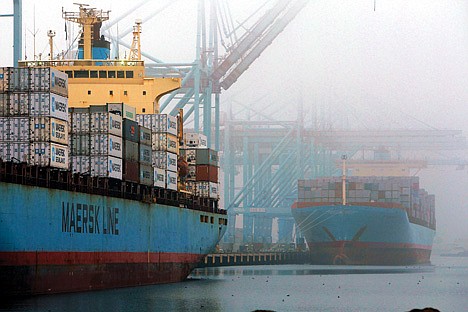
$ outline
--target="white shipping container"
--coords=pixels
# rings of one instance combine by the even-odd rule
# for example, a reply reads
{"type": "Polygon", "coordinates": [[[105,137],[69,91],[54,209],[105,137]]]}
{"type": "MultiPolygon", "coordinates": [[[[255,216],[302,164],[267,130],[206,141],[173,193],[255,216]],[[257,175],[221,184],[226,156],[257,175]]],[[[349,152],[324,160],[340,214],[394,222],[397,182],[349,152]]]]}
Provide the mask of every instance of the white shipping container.
{"type": "Polygon", "coordinates": [[[159,117],[157,128],[158,126],[158,131],[156,132],[169,133],[173,135],[177,135],[177,118],[168,114],[159,114],[158,113],[159,117]]]}
{"type": "Polygon", "coordinates": [[[219,187],[217,183],[209,182],[192,182],[190,183],[192,190],[196,196],[197,196],[205,198],[209,198],[218,199],[219,197],[219,187]]]}
{"type": "Polygon", "coordinates": [[[154,168],[154,185],[155,187],[166,188],[166,172],[164,169],[154,168]]]}
{"type": "Polygon", "coordinates": [[[69,115],[71,115],[70,122],[70,129],[71,133],[90,133],[90,114],[88,113],[73,113],[69,115]]]}
{"type": "Polygon", "coordinates": [[[111,156],[90,156],[91,170],[91,176],[104,177],[108,177],[117,179],[122,180],[122,172],[123,170],[122,159],[111,156]]]}
{"type": "Polygon", "coordinates": [[[0,141],[9,142],[20,141],[24,141],[28,142],[30,140],[29,117],[0,117],[0,141]]]}
{"type": "Polygon", "coordinates": [[[186,181],[185,186],[186,187],[186,191],[187,191],[195,195],[196,195],[196,193],[195,182],[193,181],[186,181]]]}
{"type": "Polygon", "coordinates": [[[134,121],[136,121],[136,108],[123,103],[107,103],[107,107],[108,111],[121,116],[123,118],[128,119],[134,121]]]}
{"type": "Polygon", "coordinates": [[[189,149],[185,149],[184,147],[183,151],[181,148],[181,154],[186,156],[185,157],[185,158],[188,164],[191,164],[195,165],[196,163],[196,149],[193,148],[189,149]]]}
{"type": "Polygon", "coordinates": [[[40,68],[30,68],[30,91],[37,92],[50,92],[61,95],[67,97],[68,95],[68,75],[54,68],[46,67],[40,68]]]}
{"type": "Polygon", "coordinates": [[[9,140],[7,140],[9,133],[9,118],[0,117],[0,142],[4,142],[9,140]]]}
{"type": "Polygon", "coordinates": [[[71,169],[73,173],[75,173],[90,174],[91,170],[90,161],[90,156],[71,156],[70,159],[71,169]]]}
{"type": "Polygon", "coordinates": [[[196,165],[189,165],[188,168],[188,172],[186,178],[186,180],[194,180],[192,181],[196,180],[196,165]]]}
{"type": "Polygon", "coordinates": [[[209,197],[214,199],[218,199],[219,197],[219,185],[217,183],[209,182],[209,197]]]}
{"type": "Polygon", "coordinates": [[[206,135],[197,133],[184,133],[184,140],[185,146],[190,147],[200,147],[207,148],[207,139],[206,135]]]}
{"type": "Polygon", "coordinates": [[[5,161],[28,162],[30,157],[30,142],[0,142],[0,158],[5,161]]]}
{"type": "Polygon", "coordinates": [[[157,114],[137,114],[137,116],[136,120],[140,126],[143,126],[151,130],[152,134],[158,132],[159,120],[159,115],[157,114]]]}
{"type": "Polygon", "coordinates": [[[0,70],[0,92],[15,91],[29,91],[29,83],[30,79],[29,68],[2,67],[0,70]]]}
{"type": "Polygon", "coordinates": [[[177,155],[173,153],[167,152],[157,151],[153,151],[152,154],[152,166],[158,168],[168,170],[175,172],[177,172],[177,155]]]}
{"type": "Polygon", "coordinates": [[[70,137],[70,143],[69,143],[71,155],[75,156],[80,155],[85,155],[89,156],[91,154],[90,151],[90,134],[71,134],[70,137]]]}
{"type": "Polygon", "coordinates": [[[152,133],[168,133],[173,135],[177,135],[177,118],[168,114],[138,114],[136,120],[140,125],[150,129],[152,133]]]}
{"type": "Polygon", "coordinates": [[[122,137],[122,117],[118,115],[110,113],[102,112],[94,112],[90,114],[90,133],[109,133],[117,136],[122,137]]]}
{"type": "Polygon", "coordinates": [[[90,149],[91,155],[108,155],[120,158],[122,158],[123,150],[123,145],[122,138],[114,135],[106,134],[90,134],[90,149]]]}
{"type": "Polygon", "coordinates": [[[177,189],[178,176],[176,172],[168,171],[166,169],[166,188],[168,189],[177,191],[178,187],[177,189]]]}
{"type": "Polygon", "coordinates": [[[30,107],[30,97],[29,93],[0,93],[0,116],[29,116],[30,107]]]}
{"type": "Polygon", "coordinates": [[[54,118],[48,117],[30,117],[30,131],[31,135],[30,140],[34,142],[49,141],[65,145],[69,145],[68,136],[68,122],[54,118]]]}
{"type": "Polygon", "coordinates": [[[166,133],[153,133],[152,136],[152,150],[155,151],[167,151],[173,153],[178,154],[179,149],[177,137],[174,135],[166,133]]]}
{"type": "Polygon", "coordinates": [[[30,116],[43,116],[54,117],[59,119],[68,121],[68,98],[58,95],[51,93],[30,93],[30,116]]]}
{"type": "Polygon", "coordinates": [[[195,182],[195,195],[201,197],[205,198],[209,198],[209,193],[210,189],[209,186],[209,182],[195,182]]]}
{"type": "Polygon", "coordinates": [[[4,93],[0,93],[0,117],[7,116],[9,115],[9,107],[7,103],[7,98],[9,94],[4,93]]]}
{"type": "Polygon", "coordinates": [[[30,144],[31,153],[29,163],[34,165],[43,166],[47,166],[64,169],[69,169],[69,160],[68,156],[69,152],[68,150],[68,146],[47,142],[36,142],[30,144]]]}

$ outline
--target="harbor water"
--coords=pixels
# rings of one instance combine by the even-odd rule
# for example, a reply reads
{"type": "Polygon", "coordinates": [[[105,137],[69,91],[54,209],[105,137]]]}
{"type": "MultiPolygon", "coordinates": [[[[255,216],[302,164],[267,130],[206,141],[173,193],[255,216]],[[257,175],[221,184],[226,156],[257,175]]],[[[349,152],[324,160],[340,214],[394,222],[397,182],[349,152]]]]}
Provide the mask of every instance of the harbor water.
{"type": "Polygon", "coordinates": [[[249,311],[262,310],[285,311],[408,311],[414,308],[432,307],[442,311],[468,311],[468,257],[433,257],[431,266],[330,266],[296,265],[246,266],[196,269],[186,281],[180,283],[138,287],[81,293],[50,295],[4,301],[0,305],[0,311],[179,311],[249,311]]]}

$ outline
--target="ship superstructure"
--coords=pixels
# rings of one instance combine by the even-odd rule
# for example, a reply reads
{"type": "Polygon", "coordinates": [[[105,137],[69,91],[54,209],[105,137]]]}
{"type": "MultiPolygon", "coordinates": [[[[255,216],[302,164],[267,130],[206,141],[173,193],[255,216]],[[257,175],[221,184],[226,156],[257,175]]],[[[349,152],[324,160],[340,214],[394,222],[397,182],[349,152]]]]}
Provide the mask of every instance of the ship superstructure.
{"type": "Polygon", "coordinates": [[[44,67],[53,67],[67,74],[69,86],[68,91],[70,107],[87,107],[94,104],[113,103],[131,103],[139,114],[159,113],[159,100],[166,94],[179,88],[181,84],[181,79],[177,77],[158,78],[146,77],[144,63],[141,59],[139,44],[139,38],[141,30],[141,22],[137,21],[134,31],[134,42],[137,43],[127,59],[110,59],[110,43],[100,33],[102,22],[109,19],[109,12],[88,7],[84,5],[79,5],[79,12],[70,12],[64,11],[62,14],[64,19],[78,23],[83,30],[78,45],[77,58],[65,59],[61,56],[55,59],[43,60],[21,61],[18,65],[29,67],[37,66],[44,67]]]}

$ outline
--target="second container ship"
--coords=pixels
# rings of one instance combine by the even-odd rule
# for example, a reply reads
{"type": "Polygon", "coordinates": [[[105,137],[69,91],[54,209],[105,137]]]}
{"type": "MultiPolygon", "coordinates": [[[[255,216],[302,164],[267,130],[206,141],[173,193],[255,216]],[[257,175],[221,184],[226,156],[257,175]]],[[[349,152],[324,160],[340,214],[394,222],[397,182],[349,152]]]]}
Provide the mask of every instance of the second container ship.
{"type": "MultiPolygon", "coordinates": [[[[329,177],[298,181],[298,200],[291,209],[297,225],[307,242],[313,264],[369,265],[409,265],[430,263],[430,258],[436,225],[435,216],[435,198],[419,187],[419,177],[395,176],[353,176],[345,178],[329,177]]],[[[389,166],[391,162],[376,162],[376,166],[389,166]]]]}

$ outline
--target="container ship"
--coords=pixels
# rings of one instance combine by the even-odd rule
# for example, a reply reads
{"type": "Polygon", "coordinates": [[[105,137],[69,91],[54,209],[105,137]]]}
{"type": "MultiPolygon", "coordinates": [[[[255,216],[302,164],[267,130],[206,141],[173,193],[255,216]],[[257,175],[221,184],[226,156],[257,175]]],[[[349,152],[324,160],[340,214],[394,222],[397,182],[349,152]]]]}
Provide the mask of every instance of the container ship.
{"type": "Polygon", "coordinates": [[[292,213],[297,225],[307,242],[309,249],[312,263],[317,264],[352,265],[412,265],[429,263],[436,226],[435,213],[435,197],[419,187],[419,178],[411,176],[376,176],[372,173],[386,171],[390,174],[402,174],[401,165],[387,161],[377,161],[372,165],[366,164],[359,169],[356,162],[356,176],[344,177],[328,177],[298,181],[298,200],[292,205],[292,213]],[[396,166],[397,170],[386,170],[396,166]],[[361,172],[369,175],[360,176],[361,172]]]}
{"type": "Polygon", "coordinates": [[[64,19],[81,24],[82,31],[78,46],[77,59],[53,58],[52,46],[49,60],[20,61],[18,68],[0,68],[0,213],[0,292],[4,295],[31,295],[81,291],[182,281],[206,255],[213,250],[225,232],[227,223],[226,210],[219,208],[218,175],[218,153],[206,146],[206,138],[201,133],[183,133],[183,111],[175,116],[160,113],[158,99],[181,86],[180,78],[145,78],[144,64],[139,50],[140,22],[135,24],[132,50],[127,60],[109,60],[110,44],[100,33],[102,22],[108,19],[108,12],[80,5],[79,12],[63,12],[64,19]]]}

